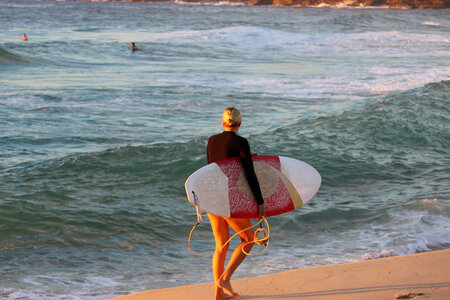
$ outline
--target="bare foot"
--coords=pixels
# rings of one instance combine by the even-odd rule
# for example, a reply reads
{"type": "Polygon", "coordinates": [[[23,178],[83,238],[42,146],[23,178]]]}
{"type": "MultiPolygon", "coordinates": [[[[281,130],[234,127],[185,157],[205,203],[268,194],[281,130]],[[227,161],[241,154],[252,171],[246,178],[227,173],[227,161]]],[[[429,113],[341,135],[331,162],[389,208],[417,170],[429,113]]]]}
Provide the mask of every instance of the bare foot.
{"type": "Polygon", "coordinates": [[[226,298],[224,297],[225,295],[222,289],[221,288],[217,290],[216,291],[216,292],[214,300],[222,300],[226,298]]]}
{"type": "Polygon", "coordinates": [[[221,279],[218,284],[218,286],[228,293],[231,297],[239,297],[239,294],[233,291],[233,290],[229,281],[224,281],[221,279]]]}

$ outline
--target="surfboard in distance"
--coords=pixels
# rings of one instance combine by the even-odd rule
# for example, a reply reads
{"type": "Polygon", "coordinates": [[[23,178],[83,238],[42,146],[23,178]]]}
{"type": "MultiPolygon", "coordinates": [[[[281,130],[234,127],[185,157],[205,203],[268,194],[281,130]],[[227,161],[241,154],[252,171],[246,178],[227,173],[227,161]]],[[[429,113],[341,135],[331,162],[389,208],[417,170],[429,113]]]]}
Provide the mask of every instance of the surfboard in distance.
{"type": "MultiPolygon", "coordinates": [[[[224,217],[243,218],[257,218],[257,204],[246,178],[239,158],[229,158],[204,166],[192,174],[186,181],[185,186],[189,202],[194,206],[198,204],[201,211],[224,217]]],[[[265,203],[267,217],[284,213],[290,211],[303,205],[313,198],[319,189],[321,182],[321,176],[313,167],[306,163],[289,157],[266,155],[252,155],[254,166],[265,203]]]]}

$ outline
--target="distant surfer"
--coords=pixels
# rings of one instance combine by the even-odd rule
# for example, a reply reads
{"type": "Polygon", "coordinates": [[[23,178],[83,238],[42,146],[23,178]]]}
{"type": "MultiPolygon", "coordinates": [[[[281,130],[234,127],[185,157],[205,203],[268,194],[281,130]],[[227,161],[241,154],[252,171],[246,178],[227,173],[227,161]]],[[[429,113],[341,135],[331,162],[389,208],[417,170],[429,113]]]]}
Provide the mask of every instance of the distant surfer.
{"type": "Polygon", "coordinates": [[[136,47],[135,42],[131,42],[132,52],[134,52],[138,50],[140,50],[136,47]]]}
{"type": "MultiPolygon", "coordinates": [[[[212,260],[213,272],[215,283],[215,300],[221,300],[225,298],[224,290],[233,297],[240,296],[232,288],[230,282],[231,276],[246,257],[242,250],[243,248],[248,254],[253,246],[254,232],[252,228],[244,230],[252,226],[250,219],[238,218],[229,218],[208,214],[214,236],[216,245],[212,260]],[[229,226],[236,232],[244,231],[240,234],[241,243],[234,251],[225,270],[224,268],[227,251],[229,246],[225,243],[229,240],[229,226]]],[[[211,136],[208,141],[207,150],[207,156],[208,164],[231,157],[240,157],[241,162],[249,184],[256,199],[259,219],[265,216],[265,206],[259,183],[257,178],[255,172],[248,141],[237,134],[241,123],[241,114],[239,110],[233,107],[225,109],[223,116],[222,123],[224,130],[222,133],[211,136]]]]}
{"type": "Polygon", "coordinates": [[[23,35],[23,41],[28,41],[28,38],[25,32],[23,35]]]}

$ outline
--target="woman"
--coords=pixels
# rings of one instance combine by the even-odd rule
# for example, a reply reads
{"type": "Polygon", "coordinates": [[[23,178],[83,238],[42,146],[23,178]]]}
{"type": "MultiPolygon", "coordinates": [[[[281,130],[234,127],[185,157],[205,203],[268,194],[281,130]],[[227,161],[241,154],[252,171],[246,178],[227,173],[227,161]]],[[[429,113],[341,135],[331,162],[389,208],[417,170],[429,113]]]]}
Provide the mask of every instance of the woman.
{"type": "MultiPolygon", "coordinates": [[[[228,244],[225,245],[229,238],[229,226],[237,232],[241,231],[252,226],[250,219],[230,218],[222,217],[214,215],[208,213],[213,233],[215,238],[216,246],[213,256],[212,262],[215,285],[215,299],[218,300],[225,298],[224,290],[233,297],[239,296],[232,288],[230,282],[230,278],[239,265],[242,263],[246,256],[242,251],[243,247],[247,254],[251,249],[254,243],[246,244],[247,243],[253,241],[254,235],[253,229],[249,229],[239,234],[241,238],[241,243],[234,251],[225,270],[224,269],[225,260],[228,248],[228,244]]],[[[247,179],[257,202],[258,214],[258,218],[265,217],[265,209],[264,202],[254,168],[248,141],[244,138],[237,135],[241,122],[241,115],[238,109],[232,107],[224,110],[222,124],[224,128],[224,132],[210,137],[208,141],[207,152],[207,159],[209,163],[232,157],[240,157],[247,179]]]]}

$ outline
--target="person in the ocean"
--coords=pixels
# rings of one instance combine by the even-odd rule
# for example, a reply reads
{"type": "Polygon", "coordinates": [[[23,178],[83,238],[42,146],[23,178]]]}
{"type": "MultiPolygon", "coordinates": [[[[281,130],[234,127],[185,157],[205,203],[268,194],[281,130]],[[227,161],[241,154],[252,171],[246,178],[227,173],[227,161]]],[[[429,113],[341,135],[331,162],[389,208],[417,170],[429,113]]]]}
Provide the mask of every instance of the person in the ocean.
{"type": "Polygon", "coordinates": [[[23,37],[23,41],[28,41],[28,38],[26,34],[24,32],[23,37]]]}
{"type": "Polygon", "coordinates": [[[135,42],[131,42],[132,52],[139,50],[138,49],[135,44],[135,42]]]}
{"type": "MultiPolygon", "coordinates": [[[[247,256],[242,251],[242,247],[248,253],[254,244],[245,244],[254,240],[254,232],[252,228],[240,233],[241,243],[234,251],[225,270],[224,268],[228,245],[224,246],[229,238],[229,226],[237,232],[241,231],[252,226],[250,219],[233,218],[221,217],[207,213],[209,218],[214,236],[216,245],[212,260],[213,272],[215,283],[215,300],[220,300],[225,298],[224,291],[233,297],[240,296],[232,288],[230,282],[230,278],[238,267],[247,256]]],[[[240,157],[241,162],[250,186],[257,202],[258,218],[265,217],[265,207],[263,198],[255,172],[248,141],[237,134],[241,123],[241,114],[239,110],[233,107],[225,109],[223,116],[222,123],[224,130],[222,133],[211,136],[208,141],[207,150],[207,158],[208,164],[213,162],[232,157],[240,157]]]]}

